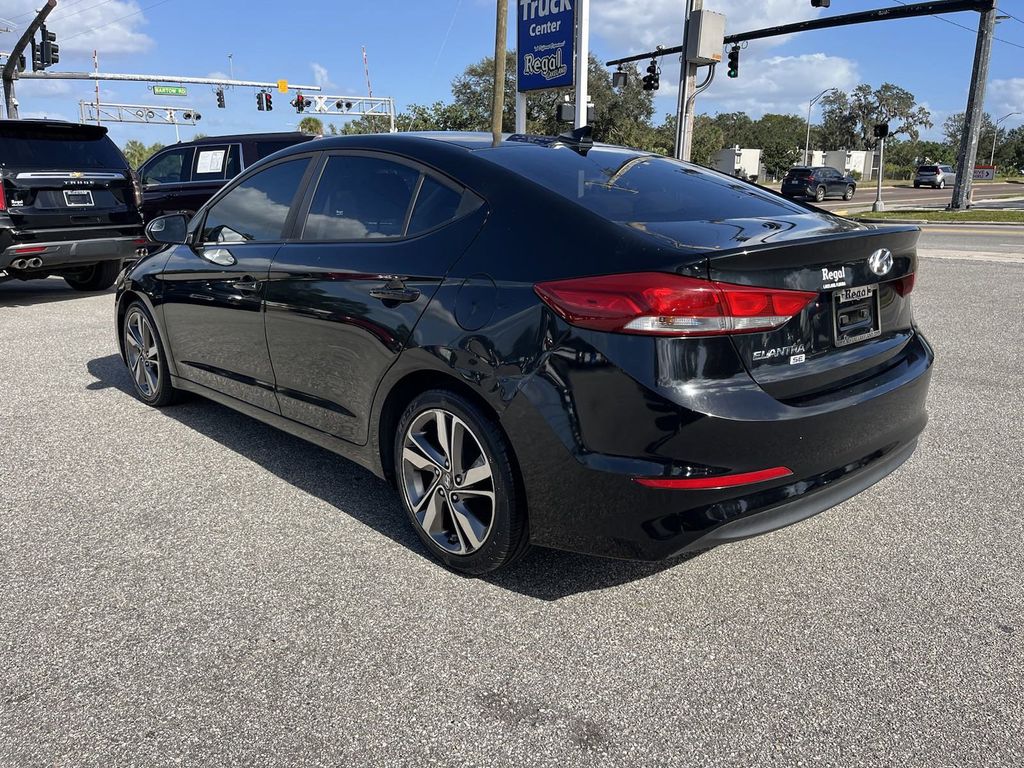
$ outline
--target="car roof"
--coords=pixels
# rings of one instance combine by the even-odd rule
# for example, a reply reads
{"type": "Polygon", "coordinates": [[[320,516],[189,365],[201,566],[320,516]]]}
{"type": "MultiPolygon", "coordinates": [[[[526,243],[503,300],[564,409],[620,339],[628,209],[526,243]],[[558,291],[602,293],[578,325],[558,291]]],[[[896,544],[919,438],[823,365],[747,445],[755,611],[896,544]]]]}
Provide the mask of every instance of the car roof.
{"type": "Polygon", "coordinates": [[[81,123],[62,120],[43,118],[27,118],[15,120],[0,119],[0,128],[15,129],[19,128],[24,129],[47,127],[69,130],[74,129],[88,135],[98,137],[107,134],[108,130],[105,126],[100,126],[87,123],[81,123]]]}
{"type": "Polygon", "coordinates": [[[270,133],[258,133],[206,136],[189,141],[178,142],[177,145],[194,145],[228,143],[238,143],[244,141],[272,141],[293,140],[297,142],[302,142],[312,140],[316,137],[300,132],[272,132],[270,133]]]}

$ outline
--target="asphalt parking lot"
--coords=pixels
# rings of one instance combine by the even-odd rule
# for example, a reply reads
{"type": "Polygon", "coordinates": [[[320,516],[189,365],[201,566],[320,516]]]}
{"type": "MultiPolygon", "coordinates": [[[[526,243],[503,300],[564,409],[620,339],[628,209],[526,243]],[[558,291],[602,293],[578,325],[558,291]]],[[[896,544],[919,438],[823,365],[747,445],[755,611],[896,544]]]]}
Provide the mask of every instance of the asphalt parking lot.
{"type": "Polygon", "coordinates": [[[1021,365],[1024,262],[946,258],[923,258],[915,298],[917,316],[938,354],[929,405],[931,421],[916,454],[902,470],[853,500],[803,524],[689,559],[656,565],[616,562],[540,550],[496,579],[470,580],[451,574],[427,559],[389,487],[358,467],[215,404],[196,399],[162,412],[136,402],[114,344],[111,293],[84,297],[55,280],[0,287],[0,766],[301,765],[606,766],[1019,766],[1024,759],[1024,430],[1024,376],[1021,365]]]}

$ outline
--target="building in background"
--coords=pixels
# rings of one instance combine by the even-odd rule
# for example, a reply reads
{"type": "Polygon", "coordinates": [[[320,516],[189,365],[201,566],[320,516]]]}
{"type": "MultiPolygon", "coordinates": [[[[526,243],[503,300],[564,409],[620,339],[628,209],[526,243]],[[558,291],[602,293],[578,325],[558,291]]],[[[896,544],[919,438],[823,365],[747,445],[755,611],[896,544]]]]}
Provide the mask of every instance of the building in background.
{"type": "Polygon", "coordinates": [[[736,146],[731,148],[726,148],[717,153],[712,161],[711,167],[721,172],[751,180],[757,180],[762,176],[761,161],[761,149],[743,148],[736,146]]]}

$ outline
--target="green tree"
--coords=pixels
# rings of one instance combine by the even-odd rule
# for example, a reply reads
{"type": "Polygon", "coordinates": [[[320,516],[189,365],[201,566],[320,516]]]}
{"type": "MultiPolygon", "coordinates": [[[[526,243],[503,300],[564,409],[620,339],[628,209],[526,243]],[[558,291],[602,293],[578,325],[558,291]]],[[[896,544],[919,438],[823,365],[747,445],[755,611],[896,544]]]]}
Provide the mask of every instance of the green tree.
{"type": "Polygon", "coordinates": [[[821,147],[827,149],[867,149],[873,147],[876,141],[873,136],[874,125],[878,123],[889,123],[891,136],[903,136],[915,142],[919,139],[921,129],[931,128],[933,124],[928,110],[916,102],[916,97],[909,91],[890,83],[885,83],[874,89],[868,84],[860,84],[849,94],[839,91],[832,91],[822,99],[823,113],[818,135],[821,147]]]}
{"type": "MultiPolygon", "coordinates": [[[[993,137],[995,136],[997,147],[1006,140],[1007,131],[1001,128],[997,129],[989,113],[985,112],[982,116],[982,121],[978,149],[978,164],[987,164],[992,148],[993,137]]],[[[954,156],[959,153],[961,138],[964,132],[965,120],[965,113],[960,112],[951,115],[943,122],[942,131],[946,145],[953,151],[954,156]]],[[[996,159],[1006,159],[1002,154],[996,159]]]]}
{"type": "Polygon", "coordinates": [[[852,110],[847,93],[835,89],[822,98],[822,122],[817,128],[813,146],[826,150],[846,148],[851,149],[859,147],[857,116],[852,110]]]}
{"type": "Polygon", "coordinates": [[[754,121],[745,112],[717,113],[712,120],[715,126],[722,130],[724,146],[730,147],[734,146],[751,147],[756,144],[754,121]]]}
{"type": "Polygon", "coordinates": [[[298,130],[306,134],[317,136],[322,136],[324,132],[323,122],[318,118],[311,116],[306,116],[301,119],[298,126],[298,130]]]}
{"type": "Polygon", "coordinates": [[[136,169],[142,165],[147,159],[160,150],[164,148],[164,145],[160,143],[155,143],[147,147],[140,141],[133,139],[126,142],[123,148],[123,152],[130,167],[136,169]]]}
{"type": "MultiPolygon", "coordinates": [[[[705,114],[695,115],[691,145],[691,161],[701,165],[710,166],[715,156],[725,145],[724,134],[713,118],[705,114]]],[[[662,154],[673,156],[674,152],[677,117],[673,114],[667,114],[663,123],[655,128],[653,142],[649,148],[662,154]]]]}
{"type": "Polygon", "coordinates": [[[760,142],[761,154],[761,162],[767,175],[774,179],[784,175],[786,171],[796,163],[800,157],[802,147],[796,146],[784,139],[772,138],[760,142]]]}

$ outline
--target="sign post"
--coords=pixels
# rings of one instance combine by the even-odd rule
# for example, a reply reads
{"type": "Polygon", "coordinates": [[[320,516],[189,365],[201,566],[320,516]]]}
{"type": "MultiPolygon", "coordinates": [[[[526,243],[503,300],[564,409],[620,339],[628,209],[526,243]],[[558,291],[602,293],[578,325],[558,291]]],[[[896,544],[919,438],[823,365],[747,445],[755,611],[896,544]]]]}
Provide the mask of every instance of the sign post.
{"type": "MultiPolygon", "coordinates": [[[[587,62],[576,55],[578,42],[576,5],[581,5],[581,13],[585,13],[589,0],[517,0],[517,72],[516,131],[525,132],[527,92],[557,88],[570,88],[577,84],[577,99],[579,95],[577,72],[583,71],[583,95],[586,99],[586,80],[587,62]]],[[[578,127],[586,122],[586,104],[581,108],[577,101],[576,122],[578,127]]],[[[585,35],[589,30],[584,20],[580,32],[585,35]]]]}

